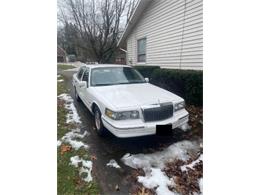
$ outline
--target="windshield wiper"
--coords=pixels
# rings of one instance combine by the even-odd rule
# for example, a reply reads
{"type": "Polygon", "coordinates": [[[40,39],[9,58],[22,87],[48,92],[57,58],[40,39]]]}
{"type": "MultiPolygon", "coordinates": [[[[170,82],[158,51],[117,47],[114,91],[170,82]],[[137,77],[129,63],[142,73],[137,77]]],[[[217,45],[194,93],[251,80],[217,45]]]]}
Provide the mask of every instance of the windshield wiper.
{"type": "Polygon", "coordinates": [[[115,85],[128,84],[142,83],[147,83],[144,81],[135,81],[133,82],[121,82],[117,83],[103,84],[97,84],[93,86],[104,86],[115,85]]]}
{"type": "Polygon", "coordinates": [[[119,84],[129,84],[129,82],[119,82],[121,83],[116,83],[119,84]]]}
{"type": "Polygon", "coordinates": [[[114,85],[116,84],[96,84],[93,86],[105,86],[114,85]]]}
{"type": "Polygon", "coordinates": [[[135,82],[130,82],[129,84],[142,83],[147,83],[144,81],[133,81],[135,82]]]}

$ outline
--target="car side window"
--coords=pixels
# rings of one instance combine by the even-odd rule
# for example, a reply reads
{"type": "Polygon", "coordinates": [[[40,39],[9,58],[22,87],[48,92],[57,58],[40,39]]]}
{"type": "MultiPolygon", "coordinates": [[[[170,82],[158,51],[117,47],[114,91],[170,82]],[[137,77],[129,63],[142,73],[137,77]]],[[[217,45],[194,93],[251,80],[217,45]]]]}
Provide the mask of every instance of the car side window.
{"type": "Polygon", "coordinates": [[[77,75],[77,77],[80,81],[81,79],[82,75],[84,71],[86,68],[85,67],[81,67],[77,75]]]}
{"type": "Polygon", "coordinates": [[[86,68],[86,69],[83,75],[82,81],[84,81],[88,82],[89,74],[89,68],[86,68]]]}

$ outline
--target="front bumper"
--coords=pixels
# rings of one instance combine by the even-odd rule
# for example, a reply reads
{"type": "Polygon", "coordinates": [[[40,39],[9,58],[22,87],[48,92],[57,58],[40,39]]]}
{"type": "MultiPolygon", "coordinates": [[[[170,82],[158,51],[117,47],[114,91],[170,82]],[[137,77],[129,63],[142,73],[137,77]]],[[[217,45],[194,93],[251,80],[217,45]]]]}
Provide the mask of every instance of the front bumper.
{"type": "Polygon", "coordinates": [[[131,137],[135,137],[148,135],[152,135],[156,134],[156,125],[161,125],[172,124],[172,129],[174,129],[183,125],[187,123],[189,119],[189,115],[187,111],[183,109],[179,111],[174,113],[173,117],[169,118],[165,120],[152,122],[144,122],[142,119],[132,120],[116,121],[102,115],[102,121],[105,127],[113,134],[117,137],[124,138],[131,137]]]}

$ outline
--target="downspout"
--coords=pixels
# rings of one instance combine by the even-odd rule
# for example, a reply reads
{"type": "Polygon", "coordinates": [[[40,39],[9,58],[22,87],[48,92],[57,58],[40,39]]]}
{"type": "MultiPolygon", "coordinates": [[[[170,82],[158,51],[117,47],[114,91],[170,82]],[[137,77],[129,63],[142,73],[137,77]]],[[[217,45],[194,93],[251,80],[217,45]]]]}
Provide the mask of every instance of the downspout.
{"type": "Polygon", "coordinates": [[[120,50],[126,53],[126,65],[128,61],[128,51],[122,48],[119,48],[120,50]]]}
{"type": "Polygon", "coordinates": [[[120,48],[119,47],[120,50],[126,53],[127,53],[127,50],[120,48]]]}

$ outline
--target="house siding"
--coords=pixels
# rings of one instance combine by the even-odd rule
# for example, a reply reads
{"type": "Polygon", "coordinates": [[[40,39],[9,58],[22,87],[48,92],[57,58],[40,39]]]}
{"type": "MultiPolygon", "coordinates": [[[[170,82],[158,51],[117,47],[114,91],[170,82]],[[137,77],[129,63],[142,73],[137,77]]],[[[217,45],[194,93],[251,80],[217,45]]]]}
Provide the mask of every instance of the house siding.
{"type": "Polygon", "coordinates": [[[147,7],[127,38],[128,64],[138,65],[143,63],[137,63],[137,40],[146,37],[146,65],[159,66],[166,68],[191,69],[201,70],[203,62],[203,4],[202,0],[153,0],[147,7]]]}

